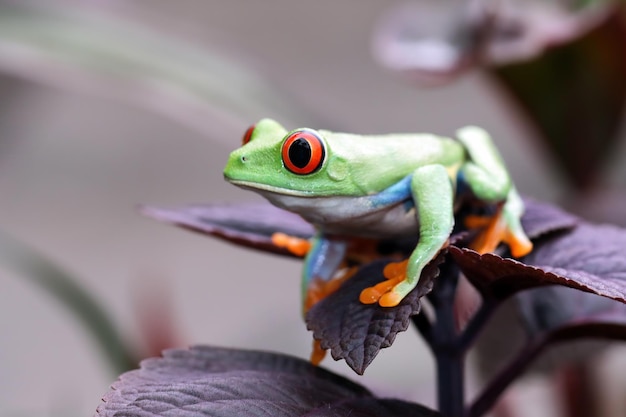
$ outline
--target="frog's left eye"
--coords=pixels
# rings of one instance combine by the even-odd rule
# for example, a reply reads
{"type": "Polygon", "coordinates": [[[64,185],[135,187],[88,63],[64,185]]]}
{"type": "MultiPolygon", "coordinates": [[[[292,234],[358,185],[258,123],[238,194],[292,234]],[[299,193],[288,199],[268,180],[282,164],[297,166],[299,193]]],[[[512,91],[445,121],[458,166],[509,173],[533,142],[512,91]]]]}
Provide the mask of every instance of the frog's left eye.
{"type": "Polygon", "coordinates": [[[296,174],[307,175],[316,171],[323,165],[325,154],[324,144],[320,137],[313,131],[305,129],[295,131],[288,136],[285,140],[282,147],[282,159],[285,166],[288,170],[296,174]]]}
{"type": "Polygon", "coordinates": [[[242,139],[242,145],[244,145],[250,142],[252,134],[256,126],[257,125],[251,125],[246,131],[242,139]]]}

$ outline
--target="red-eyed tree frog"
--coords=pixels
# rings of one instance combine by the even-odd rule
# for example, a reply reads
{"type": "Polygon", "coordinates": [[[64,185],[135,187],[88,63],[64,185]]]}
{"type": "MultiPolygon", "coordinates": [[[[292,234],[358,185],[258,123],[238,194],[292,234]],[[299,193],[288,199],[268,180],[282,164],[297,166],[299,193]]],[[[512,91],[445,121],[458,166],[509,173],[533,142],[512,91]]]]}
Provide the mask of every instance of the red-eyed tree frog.
{"type": "Polygon", "coordinates": [[[520,221],[524,208],[500,155],[487,132],[473,125],[458,130],[455,139],[429,134],[361,135],[300,128],[289,131],[275,121],[264,118],[245,132],[242,147],[232,152],[224,171],[225,179],[235,185],[255,191],[280,208],[296,213],[315,226],[317,232],[306,255],[302,278],[303,297],[314,281],[331,282],[345,255],[347,240],[341,237],[390,238],[420,235],[418,243],[408,259],[384,269],[386,281],[364,290],[360,296],[361,302],[386,307],[396,306],[416,286],[423,268],[446,246],[454,225],[454,215],[461,189],[468,190],[479,200],[499,207],[496,214],[480,225],[486,226],[472,246],[481,253],[492,251],[503,241],[508,244],[514,257],[521,257],[532,251],[532,244],[524,233],[520,221]]]}

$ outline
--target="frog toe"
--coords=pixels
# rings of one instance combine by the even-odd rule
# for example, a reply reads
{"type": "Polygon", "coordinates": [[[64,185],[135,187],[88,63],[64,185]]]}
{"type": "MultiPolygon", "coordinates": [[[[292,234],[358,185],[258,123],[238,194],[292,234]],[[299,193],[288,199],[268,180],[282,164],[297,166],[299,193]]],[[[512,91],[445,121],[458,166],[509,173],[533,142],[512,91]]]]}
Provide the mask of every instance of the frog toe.
{"type": "Polygon", "coordinates": [[[408,260],[398,262],[391,262],[384,268],[383,273],[386,280],[379,283],[374,286],[364,289],[360,295],[360,301],[364,304],[373,304],[377,303],[383,307],[393,307],[399,304],[400,302],[408,292],[402,290],[404,282],[406,284],[406,269],[408,264],[408,260]]]}
{"type": "Polygon", "coordinates": [[[380,306],[385,307],[394,307],[398,305],[402,300],[404,296],[392,290],[380,297],[379,301],[378,301],[380,306]]]}
{"type": "Polygon", "coordinates": [[[477,218],[472,217],[465,223],[469,227],[479,227],[483,229],[469,246],[472,249],[482,254],[485,253],[494,252],[500,243],[503,242],[509,246],[513,257],[518,258],[525,256],[532,251],[533,245],[521,228],[518,218],[512,219],[508,216],[503,215],[501,210],[494,215],[489,217],[477,218]]]}
{"type": "Polygon", "coordinates": [[[512,256],[516,258],[521,258],[525,256],[531,252],[533,248],[533,243],[529,239],[524,233],[516,233],[510,232],[506,237],[505,241],[509,245],[512,256]]]}
{"type": "Polygon", "coordinates": [[[361,291],[359,299],[362,304],[373,304],[378,303],[380,299],[394,287],[395,281],[387,280],[375,285],[376,286],[369,287],[361,291]]]}
{"type": "Polygon", "coordinates": [[[299,257],[304,257],[308,253],[311,248],[311,244],[309,240],[293,236],[278,232],[271,235],[271,241],[275,246],[286,249],[292,254],[299,257]]]}

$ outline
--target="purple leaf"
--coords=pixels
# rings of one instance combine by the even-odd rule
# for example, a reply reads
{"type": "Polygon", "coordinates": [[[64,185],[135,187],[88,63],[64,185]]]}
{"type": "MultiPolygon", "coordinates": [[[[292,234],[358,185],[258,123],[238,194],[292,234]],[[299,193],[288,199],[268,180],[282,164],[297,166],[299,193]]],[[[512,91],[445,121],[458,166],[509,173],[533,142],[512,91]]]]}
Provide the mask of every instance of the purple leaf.
{"type": "Polygon", "coordinates": [[[281,232],[295,237],[310,238],[314,232],[313,227],[297,215],[278,208],[268,203],[248,203],[246,204],[217,204],[207,205],[199,204],[170,209],[166,209],[146,206],[141,208],[142,213],[152,218],[188,229],[199,233],[213,236],[239,245],[287,256],[296,256],[284,248],[278,247],[272,242],[271,237],[275,232],[281,232]]]}
{"type": "Polygon", "coordinates": [[[515,294],[530,337],[526,345],[509,364],[505,366],[470,407],[469,417],[482,415],[491,408],[500,395],[528,366],[547,347],[553,343],[591,337],[609,339],[626,340],[626,285],[626,230],[613,226],[582,223],[575,228],[544,236],[535,242],[535,249],[523,259],[526,264],[492,254],[481,255],[466,249],[450,248],[451,255],[485,298],[500,300],[515,294]]]}
{"type": "MultiPolygon", "coordinates": [[[[626,305],[612,300],[569,288],[557,286],[552,286],[523,292],[516,296],[524,323],[530,335],[535,336],[544,332],[557,331],[562,333],[561,329],[569,328],[567,336],[571,338],[575,328],[579,330],[578,336],[586,336],[591,337],[591,327],[599,325],[611,325],[621,327],[622,338],[626,339],[626,305]],[[579,331],[581,326],[585,326],[584,332],[579,331]]],[[[602,332],[593,334],[595,337],[602,336],[602,332]]]]}
{"type": "Polygon", "coordinates": [[[542,4],[526,4],[521,8],[502,3],[495,7],[468,7],[464,4],[442,4],[436,1],[423,1],[416,3],[394,5],[380,20],[374,35],[374,53],[379,62],[390,69],[408,73],[419,82],[427,85],[449,82],[476,65],[502,65],[514,62],[533,60],[549,50],[576,40],[595,27],[602,25],[610,16],[612,8],[583,8],[573,11],[542,4]]]}
{"type": "MultiPolygon", "coordinates": [[[[587,13],[587,18],[573,36],[564,35],[564,41],[551,43],[544,53],[527,60],[492,67],[490,73],[501,85],[540,134],[543,144],[550,153],[558,167],[564,171],[571,183],[580,189],[591,186],[599,177],[620,138],[618,134],[626,101],[626,53],[623,47],[626,37],[626,23],[623,8],[616,5],[604,13],[587,13]]],[[[568,32],[562,26],[558,28],[563,32],[568,32]]],[[[557,32],[555,25],[551,31],[557,32]]]]}
{"type": "MultiPolygon", "coordinates": [[[[541,269],[549,273],[565,276],[584,286],[595,289],[594,293],[626,303],[626,230],[618,227],[606,225],[592,225],[585,222],[565,236],[555,236],[542,243],[541,250],[530,254],[524,261],[541,266],[541,269]]],[[[518,298],[523,316],[528,328],[533,334],[576,323],[605,322],[626,324],[626,305],[613,302],[604,298],[595,297],[587,294],[558,287],[551,287],[519,294],[518,298]]]]}
{"type": "Polygon", "coordinates": [[[524,259],[524,263],[489,253],[481,255],[469,249],[450,247],[450,253],[468,278],[483,295],[504,299],[522,290],[549,285],[560,285],[596,294],[622,302],[626,302],[626,230],[613,226],[594,225],[583,223],[572,230],[556,234],[536,243],[534,250],[524,259]]]}
{"type": "Polygon", "coordinates": [[[525,232],[530,239],[533,240],[554,232],[572,229],[578,225],[580,219],[570,213],[566,212],[558,207],[550,204],[537,201],[529,198],[524,198],[525,211],[522,220],[522,225],[525,232]]]}
{"type": "Polygon", "coordinates": [[[419,405],[395,400],[377,399],[364,387],[296,358],[272,353],[197,346],[187,350],[173,350],[164,352],[164,357],[144,360],[140,369],[123,374],[104,397],[103,402],[97,409],[97,416],[110,417],[123,415],[128,417],[187,416],[232,416],[236,415],[289,417],[294,416],[394,416],[409,415],[433,417],[440,415],[419,405]]]}
{"type": "Polygon", "coordinates": [[[417,286],[397,307],[385,308],[378,305],[365,305],[359,301],[359,295],[363,289],[384,281],[383,270],[388,261],[380,260],[363,267],[337,291],[313,306],[306,316],[307,328],[313,331],[313,338],[320,340],[322,349],[330,349],[332,357],[336,360],[344,359],[349,366],[358,374],[362,374],[382,348],[391,346],[397,334],[408,329],[410,317],[420,312],[420,299],[432,290],[434,280],[439,272],[437,265],[444,259],[443,253],[424,269],[417,286]]]}

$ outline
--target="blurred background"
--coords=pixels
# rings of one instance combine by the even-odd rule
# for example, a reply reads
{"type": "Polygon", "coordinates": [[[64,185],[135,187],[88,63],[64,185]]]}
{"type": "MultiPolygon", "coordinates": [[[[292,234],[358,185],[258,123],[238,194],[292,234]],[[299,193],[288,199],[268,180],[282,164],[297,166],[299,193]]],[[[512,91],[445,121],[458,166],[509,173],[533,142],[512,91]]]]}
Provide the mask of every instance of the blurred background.
{"type": "MultiPolygon", "coordinates": [[[[426,132],[449,135],[465,124],[478,124],[492,133],[522,194],[581,208],[580,201],[599,202],[584,209],[600,219],[618,220],[624,211],[604,201],[621,201],[626,184],[626,150],[619,122],[611,133],[609,152],[597,164],[603,168],[591,185],[576,180],[558,165],[532,124],[520,113],[501,76],[478,63],[464,66],[462,76],[447,75],[426,88],[392,70],[379,49],[393,12],[407,1],[359,0],[297,2],[286,0],[248,1],[83,0],[19,1],[0,0],[0,229],[4,254],[0,259],[0,416],[90,416],[128,359],[154,355],[163,347],[207,344],[278,351],[307,358],[312,339],[299,316],[299,262],[235,247],[141,217],[138,205],[178,206],[190,203],[251,201],[258,197],[224,183],[221,172],[229,152],[239,146],[244,130],[261,117],[273,117],[289,128],[308,126],[361,133],[426,132]],[[77,290],[89,294],[92,300],[77,302],[77,290]],[[95,330],[89,316],[102,325],[95,330]]],[[[360,381],[380,393],[434,404],[433,369],[428,351],[416,334],[407,332],[379,356],[360,381]]],[[[621,349],[600,365],[609,381],[618,381],[626,366],[621,349]]],[[[439,18],[459,17],[461,8],[451,3],[442,8],[429,3],[421,10],[439,18]]],[[[544,381],[530,378],[524,395],[547,399],[552,395],[544,381]]],[[[620,403],[626,380],[606,389],[620,403]]],[[[324,365],[352,377],[345,364],[326,359],[324,365]]],[[[532,415],[554,415],[554,405],[546,405],[532,415]]]]}

